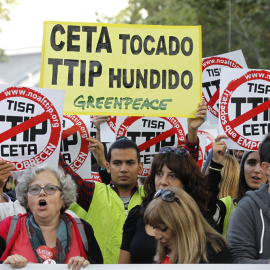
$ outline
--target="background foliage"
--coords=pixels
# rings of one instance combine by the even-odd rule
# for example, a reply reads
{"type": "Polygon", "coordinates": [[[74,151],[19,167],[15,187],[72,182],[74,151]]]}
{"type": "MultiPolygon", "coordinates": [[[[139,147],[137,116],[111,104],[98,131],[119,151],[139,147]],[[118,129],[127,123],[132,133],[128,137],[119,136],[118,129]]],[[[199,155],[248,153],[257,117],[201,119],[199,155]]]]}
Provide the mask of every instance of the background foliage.
{"type": "Polygon", "coordinates": [[[268,43],[270,35],[270,0],[173,0],[129,0],[127,8],[123,10],[115,17],[111,17],[101,16],[97,14],[99,22],[140,24],[163,25],[202,25],[202,45],[203,57],[211,56],[241,49],[244,55],[249,68],[262,69],[270,69],[270,51],[268,47],[268,43]]]}
{"type": "MultiPolygon", "coordinates": [[[[1,22],[4,21],[9,21],[10,19],[9,15],[10,13],[9,8],[12,4],[13,5],[17,4],[17,0],[0,0],[0,33],[1,31],[1,22]]],[[[6,58],[3,50],[0,47],[0,62],[2,62],[6,61],[6,58]]]]}

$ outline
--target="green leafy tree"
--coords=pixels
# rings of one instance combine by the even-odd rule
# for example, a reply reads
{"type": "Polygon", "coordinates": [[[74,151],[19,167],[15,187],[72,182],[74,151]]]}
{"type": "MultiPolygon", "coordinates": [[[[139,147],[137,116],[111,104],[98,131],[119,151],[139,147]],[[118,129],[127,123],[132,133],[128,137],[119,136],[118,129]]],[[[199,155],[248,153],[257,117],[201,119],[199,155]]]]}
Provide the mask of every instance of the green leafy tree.
{"type": "Polygon", "coordinates": [[[99,16],[99,22],[140,24],[163,25],[202,25],[202,35],[203,57],[220,54],[240,49],[242,50],[249,68],[253,68],[270,69],[270,51],[267,46],[270,34],[270,18],[269,14],[270,8],[270,0],[173,0],[129,0],[128,7],[120,12],[116,17],[99,16]]]}

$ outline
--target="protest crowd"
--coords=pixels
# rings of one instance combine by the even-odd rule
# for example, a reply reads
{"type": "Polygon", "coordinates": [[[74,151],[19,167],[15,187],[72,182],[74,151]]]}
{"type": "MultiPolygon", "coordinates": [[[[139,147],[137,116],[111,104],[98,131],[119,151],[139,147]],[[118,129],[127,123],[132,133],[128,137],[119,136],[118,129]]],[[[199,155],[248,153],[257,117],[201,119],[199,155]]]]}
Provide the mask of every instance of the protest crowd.
{"type": "MultiPolygon", "coordinates": [[[[201,149],[203,145],[199,131],[208,118],[209,106],[205,96],[198,104],[192,117],[185,117],[186,131],[182,139],[174,141],[174,146],[163,144],[168,138],[174,138],[176,131],[163,139],[152,156],[149,172],[145,173],[146,158],[142,161],[141,152],[146,151],[150,146],[144,148],[134,139],[136,134],[144,135],[147,143],[150,139],[144,133],[121,133],[109,144],[103,140],[102,127],[110,117],[104,114],[91,116],[96,133],[92,136],[83,130],[81,137],[87,148],[87,155],[91,156],[91,165],[88,170],[97,174],[100,180],[86,179],[76,169],[84,162],[83,155],[73,164],[69,159],[69,155],[63,154],[65,146],[64,141],[57,151],[57,162],[46,162],[45,157],[53,152],[53,141],[58,131],[63,141],[68,132],[61,130],[56,110],[49,103],[45,110],[52,124],[51,130],[57,129],[50,138],[51,143],[47,145],[35,161],[45,160],[39,164],[29,162],[25,169],[21,171],[15,158],[11,161],[4,158],[9,148],[15,156],[16,150],[6,144],[1,148],[0,167],[0,264],[8,264],[15,269],[25,267],[28,263],[67,264],[67,268],[80,269],[92,264],[215,264],[270,264],[270,246],[267,241],[270,237],[270,189],[269,185],[270,165],[270,133],[262,135],[259,142],[253,143],[242,137],[230,144],[237,135],[235,126],[244,122],[240,104],[243,99],[232,99],[237,108],[236,112],[239,122],[230,121],[231,127],[225,124],[227,112],[221,115],[224,122],[206,154],[201,149]],[[241,147],[235,147],[237,142],[242,142],[241,147]],[[204,164],[198,164],[202,158],[204,164]]],[[[39,115],[40,129],[31,126],[22,132],[25,139],[44,135],[49,129],[45,121],[39,115]]],[[[12,123],[12,129],[31,118],[2,118],[0,114],[0,120],[12,123]]],[[[141,105],[135,101],[136,105],[149,108],[160,101],[154,99],[146,106],[147,96],[141,105]]],[[[244,123],[244,133],[249,135],[249,128],[256,134],[255,124],[249,125],[244,123]]],[[[232,83],[221,95],[221,100],[225,100],[226,92],[233,96],[232,83]]],[[[51,63],[54,73],[62,64],[54,58],[51,63]]],[[[163,128],[162,132],[154,133],[157,137],[168,131],[162,123],[150,122],[163,128]]],[[[80,105],[84,110],[91,106],[90,97],[80,105]]],[[[102,74],[100,69],[93,73],[92,83],[102,74]]],[[[109,44],[109,34],[103,28],[101,34],[109,44]]],[[[182,86],[188,91],[192,85],[191,78],[187,87],[181,77],[182,86]]],[[[29,145],[27,152],[38,152],[34,145],[29,145]]],[[[203,90],[209,90],[212,85],[203,82],[203,90]]],[[[65,32],[63,26],[58,25],[53,30],[65,32]]],[[[112,85],[117,81],[116,75],[111,75],[112,85]]],[[[248,102],[256,107],[259,101],[250,100],[248,102]]],[[[101,98],[96,100],[96,107],[101,106],[101,98]]],[[[56,52],[60,45],[53,39],[56,52]]],[[[21,145],[21,157],[27,148],[21,145]]],[[[182,75],[192,78],[193,74],[187,72],[182,75]]],[[[9,108],[15,108],[15,103],[8,102],[9,108]]],[[[258,113],[263,113],[270,107],[262,108],[258,113]]],[[[191,50],[185,52],[187,57],[192,54],[191,50]]],[[[30,114],[34,112],[34,107],[29,107],[30,114]]],[[[250,114],[249,119],[255,119],[256,115],[250,114]]],[[[225,110],[222,101],[219,110],[225,110]]],[[[130,102],[125,108],[134,107],[130,102]]],[[[99,49],[104,49],[100,40],[99,49]]],[[[114,102],[118,102],[118,98],[114,96],[114,102]]],[[[1,133],[8,138],[2,128],[1,133]]],[[[16,134],[11,133],[11,141],[16,134]]],[[[144,120],[145,126],[151,123],[144,120]]],[[[160,110],[166,110],[165,104],[160,110]]],[[[210,60],[204,64],[211,65],[210,60]]],[[[90,113],[87,118],[90,124],[90,113]]],[[[190,45],[193,39],[188,39],[190,45]]],[[[36,98],[40,104],[45,104],[36,98]]],[[[108,95],[106,102],[110,100],[108,95]]]]}
{"type": "MultiPolygon", "coordinates": [[[[16,188],[12,191],[7,186],[12,176],[13,164],[0,160],[1,184],[1,221],[0,225],[1,253],[1,261],[19,268],[30,262],[43,262],[46,257],[42,252],[42,247],[46,246],[50,248],[57,263],[66,263],[79,267],[94,263],[251,263],[268,263],[267,230],[263,233],[262,225],[267,228],[268,194],[268,182],[270,135],[265,138],[258,151],[245,151],[239,164],[235,157],[226,151],[225,135],[219,135],[212,146],[213,157],[205,175],[197,165],[199,140],[197,138],[197,130],[206,118],[206,107],[202,102],[194,119],[189,119],[189,132],[186,137],[184,146],[177,148],[163,147],[153,159],[150,175],[145,179],[144,185],[138,185],[138,175],[142,169],[138,146],[131,140],[125,137],[118,138],[110,147],[106,161],[103,144],[96,138],[89,137],[89,149],[100,163],[99,170],[104,171],[101,175],[103,183],[92,181],[84,181],[77,173],[73,171],[60,155],[58,169],[47,164],[31,167],[22,173],[13,172],[16,188]],[[237,183],[233,190],[222,191],[220,183],[228,181],[236,171],[238,175],[237,183]],[[228,154],[235,163],[223,179],[222,173],[229,164],[224,162],[228,154]],[[14,215],[18,215],[12,233],[9,232],[14,222],[14,215]],[[102,170],[105,161],[106,171],[102,170]],[[81,215],[80,208],[85,211],[81,215]],[[66,233],[60,234],[61,229],[66,233]]],[[[98,127],[105,117],[95,116],[95,122],[98,127]]]]}

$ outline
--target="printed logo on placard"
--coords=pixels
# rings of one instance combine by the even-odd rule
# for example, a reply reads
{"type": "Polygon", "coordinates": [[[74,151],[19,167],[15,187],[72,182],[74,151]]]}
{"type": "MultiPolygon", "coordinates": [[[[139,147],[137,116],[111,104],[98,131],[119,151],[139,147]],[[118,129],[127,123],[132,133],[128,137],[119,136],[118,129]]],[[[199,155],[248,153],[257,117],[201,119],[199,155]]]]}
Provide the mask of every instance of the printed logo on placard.
{"type": "Polygon", "coordinates": [[[140,150],[141,154],[141,162],[143,162],[144,166],[141,176],[146,176],[149,174],[152,160],[153,156],[158,153],[161,147],[169,146],[174,147],[182,142],[180,140],[184,140],[185,136],[183,127],[176,117],[127,117],[124,121],[120,126],[116,134],[116,139],[120,136],[126,136],[135,142],[138,146],[140,150]]]}
{"type": "Polygon", "coordinates": [[[218,118],[219,105],[218,102],[219,98],[220,78],[221,67],[238,68],[243,68],[239,64],[232,60],[222,57],[210,57],[212,58],[207,58],[203,60],[202,65],[202,70],[203,82],[202,86],[203,90],[203,101],[207,104],[208,110],[213,115],[218,118]]]}
{"type": "Polygon", "coordinates": [[[202,130],[198,130],[198,135],[206,135],[207,137],[207,144],[205,149],[205,153],[211,150],[212,148],[212,146],[215,141],[215,139],[213,135],[208,132],[202,130]]]}
{"type": "Polygon", "coordinates": [[[113,132],[116,132],[116,121],[117,117],[115,116],[109,116],[109,120],[107,122],[108,125],[113,132]]]}
{"type": "Polygon", "coordinates": [[[84,139],[89,138],[89,133],[87,128],[85,124],[79,116],[73,115],[64,115],[63,123],[63,130],[62,137],[61,146],[60,150],[62,154],[64,159],[75,172],[83,165],[87,158],[88,154],[88,146],[89,142],[84,139]]]}
{"type": "Polygon", "coordinates": [[[261,140],[261,136],[264,136],[270,132],[270,102],[269,98],[270,88],[270,72],[262,70],[252,70],[239,78],[231,82],[224,91],[220,100],[220,119],[222,127],[228,137],[229,137],[240,146],[250,150],[258,151],[258,147],[261,140]],[[230,113],[230,119],[229,119],[229,111],[230,113]]]}
{"type": "Polygon", "coordinates": [[[43,162],[49,158],[55,151],[59,142],[61,133],[61,124],[59,116],[55,108],[48,98],[47,98],[40,93],[32,89],[24,87],[10,87],[0,93],[0,101],[1,111],[6,113],[0,115],[1,134],[0,139],[0,143],[1,159],[8,161],[12,160],[17,170],[23,170],[29,167],[43,162]]]}

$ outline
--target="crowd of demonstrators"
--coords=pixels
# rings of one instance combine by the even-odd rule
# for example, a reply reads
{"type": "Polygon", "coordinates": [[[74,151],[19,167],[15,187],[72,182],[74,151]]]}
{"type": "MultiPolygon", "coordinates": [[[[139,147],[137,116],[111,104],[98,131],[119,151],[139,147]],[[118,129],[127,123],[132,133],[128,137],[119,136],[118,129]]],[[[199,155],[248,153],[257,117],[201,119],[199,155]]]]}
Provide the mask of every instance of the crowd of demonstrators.
{"type": "MultiPolygon", "coordinates": [[[[77,202],[88,214],[83,218],[93,226],[97,240],[101,248],[105,263],[117,263],[119,257],[120,247],[122,240],[123,226],[129,210],[142,202],[141,198],[143,194],[143,187],[138,185],[137,180],[142,168],[142,163],[140,163],[140,153],[136,144],[132,141],[125,138],[120,138],[111,145],[107,157],[106,168],[111,177],[111,182],[108,186],[102,183],[88,182],[83,181],[80,177],[70,170],[70,169],[62,160],[60,163],[67,172],[72,174],[78,185],[78,197],[77,202]]],[[[198,157],[198,141],[197,134],[198,128],[205,120],[207,108],[204,104],[201,104],[196,115],[196,118],[188,120],[188,133],[186,141],[186,146],[194,156],[198,157]]],[[[100,142],[95,138],[89,138],[90,143],[89,150],[94,151],[98,162],[103,166],[105,165],[104,156],[104,150],[100,142]]],[[[71,209],[76,213],[76,207],[71,209]]]]}
{"type": "MultiPolygon", "coordinates": [[[[258,176],[259,172],[255,173],[251,178],[249,183],[247,180],[247,185],[251,186],[250,191],[247,192],[245,197],[239,202],[231,219],[228,230],[228,240],[231,250],[230,252],[235,263],[248,264],[252,264],[256,263],[261,264],[270,263],[270,247],[269,243],[270,233],[270,202],[269,191],[270,193],[269,183],[265,184],[262,184],[258,176]]],[[[270,169],[270,134],[268,134],[259,146],[259,156],[261,164],[260,170],[263,170],[268,177],[269,181],[270,169]]],[[[258,152],[253,152],[245,159],[245,155],[244,153],[242,163],[245,160],[245,166],[255,166],[259,167],[258,162],[258,152]],[[250,156],[255,153],[257,154],[249,161],[247,161],[250,156]]]]}
{"type": "MultiPolygon", "coordinates": [[[[260,157],[258,151],[245,151],[242,157],[240,168],[240,173],[238,177],[238,183],[236,197],[229,196],[218,199],[219,191],[220,193],[219,185],[222,179],[221,172],[224,166],[223,162],[226,151],[226,143],[220,139],[228,138],[224,135],[218,136],[216,141],[213,145],[213,158],[209,166],[208,183],[209,190],[211,194],[211,199],[209,203],[209,209],[213,214],[220,231],[223,235],[227,237],[227,228],[233,213],[238,203],[245,195],[247,191],[251,190],[255,190],[259,189],[260,185],[267,182],[267,177],[262,169],[260,165],[260,157]]],[[[232,171],[231,174],[235,174],[232,171]]]]}
{"type": "Polygon", "coordinates": [[[203,216],[195,200],[184,191],[184,189],[174,187],[170,187],[158,191],[146,208],[144,215],[144,223],[150,225],[154,228],[155,238],[158,242],[157,247],[157,252],[155,258],[155,262],[164,264],[169,263],[187,263],[191,264],[198,263],[231,263],[232,261],[229,253],[229,249],[226,240],[210,226],[203,216]]]}
{"type": "Polygon", "coordinates": [[[166,147],[167,148],[161,148],[161,152],[154,157],[150,171],[150,174],[147,178],[144,184],[145,195],[143,199],[142,205],[138,206],[131,210],[124,226],[123,238],[119,260],[119,263],[153,263],[154,256],[156,251],[156,241],[154,237],[155,233],[153,228],[143,222],[143,218],[144,212],[147,206],[152,200],[154,195],[159,189],[163,189],[167,187],[177,187],[182,188],[193,197],[202,212],[209,223],[215,226],[213,218],[207,211],[208,193],[205,178],[193,157],[191,157],[186,149],[174,149],[166,147]]]}
{"type": "MultiPolygon", "coordinates": [[[[215,224],[212,215],[207,211],[208,195],[205,178],[195,160],[198,158],[196,150],[191,151],[194,155],[190,155],[186,145],[184,149],[165,147],[160,149],[160,153],[155,155],[151,165],[150,174],[146,179],[144,185],[144,189],[145,195],[142,204],[137,206],[131,210],[124,226],[122,245],[119,259],[119,263],[153,263],[153,259],[156,251],[156,241],[154,235],[154,229],[147,224],[144,224],[143,219],[144,212],[147,206],[151,201],[157,190],[173,186],[182,188],[193,197],[205,217],[214,228],[215,224]]],[[[200,118],[196,119],[196,123],[192,123],[189,119],[189,123],[196,131],[204,120],[206,111],[201,110],[200,118]]],[[[190,132],[186,137],[189,139],[190,132]]],[[[191,129],[188,130],[192,133],[191,129]]]]}
{"type": "MultiPolygon", "coordinates": [[[[64,263],[74,267],[84,267],[90,263],[229,263],[233,262],[242,263],[259,262],[266,263],[268,254],[267,235],[263,229],[268,224],[267,219],[269,202],[266,198],[269,187],[263,184],[268,181],[267,176],[262,169],[259,151],[234,151],[233,155],[226,154],[225,134],[218,136],[213,146],[208,172],[204,174],[197,164],[199,150],[198,129],[205,121],[207,108],[203,102],[198,108],[196,118],[188,119],[188,133],[183,144],[177,148],[164,147],[154,156],[149,175],[142,186],[138,184],[138,178],[143,168],[140,158],[140,152],[136,143],[125,137],[121,137],[111,144],[107,155],[106,147],[100,140],[100,123],[107,121],[108,116],[97,116],[94,120],[97,130],[96,138],[90,136],[88,148],[97,161],[97,167],[103,183],[92,181],[85,181],[68,166],[60,153],[59,165],[57,169],[47,165],[30,168],[24,173],[16,187],[17,200],[13,202],[4,191],[4,185],[14,168],[13,164],[0,160],[0,221],[4,219],[0,224],[0,260],[16,268],[24,266],[29,262],[39,263],[43,261],[37,252],[37,247],[46,246],[50,249],[54,260],[58,263],[64,263]],[[13,236],[9,239],[9,229],[15,225],[13,236]],[[248,245],[253,245],[251,250],[245,255],[239,256],[248,249],[248,245]],[[244,228],[240,222],[245,215],[247,221],[244,228]],[[248,209],[252,209],[252,213],[257,210],[256,215],[247,214],[248,209]],[[14,220],[11,216],[19,214],[19,218],[14,220]],[[228,244],[221,234],[227,238],[228,225],[228,244]],[[247,235],[248,244],[243,244],[247,235]],[[30,236],[24,240],[23,235],[30,236]],[[71,204],[77,200],[77,204],[71,204]]],[[[270,175],[270,164],[266,150],[270,143],[266,138],[260,147],[260,152],[265,171],[270,175]]]]}
{"type": "Polygon", "coordinates": [[[19,180],[16,190],[17,200],[27,209],[27,213],[20,215],[15,219],[11,216],[3,220],[0,224],[0,260],[5,264],[9,264],[15,268],[20,268],[24,266],[29,262],[34,263],[42,263],[46,258],[49,264],[52,259],[57,263],[66,264],[70,267],[80,269],[81,266],[85,267],[90,263],[103,263],[102,255],[94,235],[92,227],[86,222],[82,220],[77,221],[65,212],[76,199],[76,190],[74,182],[69,175],[65,175],[63,170],[46,165],[42,165],[28,168],[19,180]]]}

